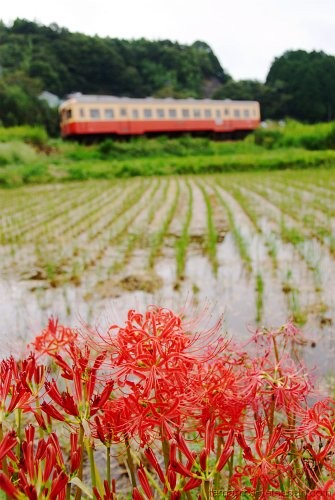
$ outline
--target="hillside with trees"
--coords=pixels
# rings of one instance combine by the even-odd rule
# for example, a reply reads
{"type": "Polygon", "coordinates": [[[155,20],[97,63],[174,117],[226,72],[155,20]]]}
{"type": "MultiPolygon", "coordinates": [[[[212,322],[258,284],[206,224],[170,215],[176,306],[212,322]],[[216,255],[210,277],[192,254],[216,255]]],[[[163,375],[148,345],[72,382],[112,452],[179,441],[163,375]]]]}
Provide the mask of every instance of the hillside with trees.
{"type": "Polygon", "coordinates": [[[63,99],[68,93],[76,92],[135,97],[186,97],[224,99],[223,98],[257,100],[261,103],[262,119],[279,119],[290,117],[306,122],[330,121],[335,117],[335,57],[322,52],[288,51],[273,61],[265,83],[252,80],[234,81],[222,67],[212,50],[206,43],[198,41],[189,46],[170,41],[126,40],[88,36],[80,33],[73,33],[55,24],[44,26],[27,20],[17,19],[10,27],[0,21],[0,124],[7,126],[22,124],[43,124],[51,134],[57,134],[57,111],[38,98],[42,91],[48,91],[63,99]]]}

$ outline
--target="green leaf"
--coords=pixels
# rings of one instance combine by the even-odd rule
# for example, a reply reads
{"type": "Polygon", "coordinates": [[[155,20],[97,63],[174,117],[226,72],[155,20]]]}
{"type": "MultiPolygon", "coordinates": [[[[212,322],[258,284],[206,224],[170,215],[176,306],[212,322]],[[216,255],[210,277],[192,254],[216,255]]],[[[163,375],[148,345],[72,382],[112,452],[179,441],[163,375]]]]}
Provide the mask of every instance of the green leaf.
{"type": "Polygon", "coordinates": [[[88,498],[93,499],[93,496],[90,490],[78,477],[75,477],[70,480],[70,483],[80,488],[88,497],[88,498]]]}

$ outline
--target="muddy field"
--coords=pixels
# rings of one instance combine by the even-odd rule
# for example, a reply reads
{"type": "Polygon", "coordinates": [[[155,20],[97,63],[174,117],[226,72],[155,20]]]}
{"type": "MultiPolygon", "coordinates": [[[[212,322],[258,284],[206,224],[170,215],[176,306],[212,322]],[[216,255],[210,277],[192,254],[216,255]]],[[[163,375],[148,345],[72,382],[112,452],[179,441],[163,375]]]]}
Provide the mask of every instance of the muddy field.
{"type": "Polygon", "coordinates": [[[305,349],[306,360],[311,365],[317,365],[324,374],[329,370],[334,352],[335,289],[335,175],[331,170],[244,174],[228,174],[215,176],[143,178],[107,182],[103,181],[28,187],[12,190],[2,190],[0,198],[0,256],[1,260],[0,291],[1,343],[2,355],[18,349],[44,327],[51,313],[70,327],[87,323],[102,328],[110,322],[122,322],[127,309],[154,303],[198,314],[208,308],[214,321],[223,312],[227,333],[234,338],[247,338],[248,329],[263,325],[276,328],[291,318],[303,329],[309,341],[305,349]]]}

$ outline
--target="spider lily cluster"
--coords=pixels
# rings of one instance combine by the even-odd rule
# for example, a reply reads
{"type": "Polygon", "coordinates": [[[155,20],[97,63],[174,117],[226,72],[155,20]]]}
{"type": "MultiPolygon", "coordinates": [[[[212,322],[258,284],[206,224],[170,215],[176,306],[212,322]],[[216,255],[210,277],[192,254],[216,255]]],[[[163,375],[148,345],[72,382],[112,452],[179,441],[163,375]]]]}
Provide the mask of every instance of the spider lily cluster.
{"type": "Polygon", "coordinates": [[[335,498],[335,400],[317,393],[306,370],[298,357],[299,347],[304,341],[299,331],[290,323],[275,331],[257,330],[247,345],[238,347],[221,335],[221,323],[206,332],[199,331],[195,322],[187,322],[170,310],[151,306],[143,314],[130,309],[124,326],[113,325],[105,332],[81,332],[63,327],[51,318],[48,326],[28,348],[26,357],[17,360],[12,357],[2,360],[0,366],[0,487],[8,499],[78,499],[82,497],[103,500],[123,498],[130,494],[134,499],[251,498],[335,498]],[[118,478],[113,476],[113,463],[123,461],[130,480],[128,491],[118,489],[118,478]]]}

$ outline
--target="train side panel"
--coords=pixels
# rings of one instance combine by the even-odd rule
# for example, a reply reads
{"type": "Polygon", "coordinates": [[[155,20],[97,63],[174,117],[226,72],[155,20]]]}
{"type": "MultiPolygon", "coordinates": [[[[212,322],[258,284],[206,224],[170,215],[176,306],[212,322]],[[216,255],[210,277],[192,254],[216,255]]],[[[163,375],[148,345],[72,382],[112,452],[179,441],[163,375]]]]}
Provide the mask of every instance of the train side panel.
{"type": "Polygon", "coordinates": [[[63,103],[60,110],[61,116],[61,132],[63,137],[70,137],[93,135],[141,135],[147,133],[192,132],[211,132],[224,133],[254,130],[260,123],[260,111],[258,102],[238,101],[217,101],[188,99],[184,100],[166,99],[129,99],[117,98],[104,100],[100,95],[95,102],[93,97],[89,100],[71,99],[63,103]]]}

